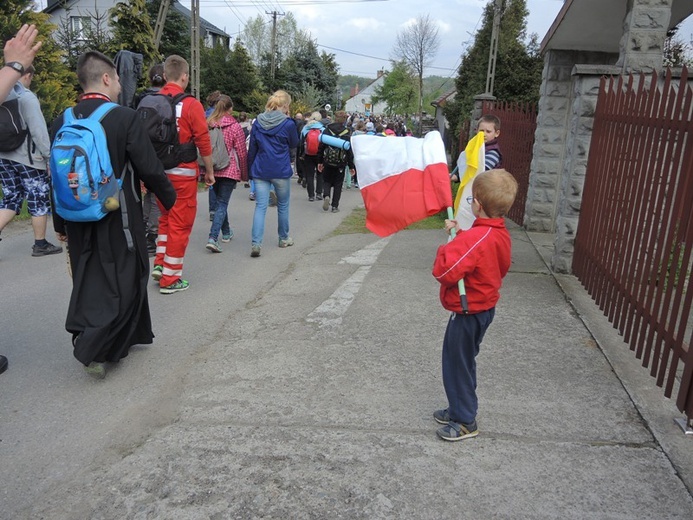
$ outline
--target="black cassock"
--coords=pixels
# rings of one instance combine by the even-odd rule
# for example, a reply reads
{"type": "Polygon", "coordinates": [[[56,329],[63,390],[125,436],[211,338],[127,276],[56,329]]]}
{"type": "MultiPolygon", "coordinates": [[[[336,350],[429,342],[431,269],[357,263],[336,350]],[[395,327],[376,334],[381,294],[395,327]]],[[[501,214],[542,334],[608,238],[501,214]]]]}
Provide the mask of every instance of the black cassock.
{"type": "MultiPolygon", "coordinates": [[[[116,175],[123,176],[123,189],[129,230],[132,237],[132,248],[128,247],[121,208],[108,214],[99,222],[83,223],[65,221],[54,213],[54,226],[57,232],[67,234],[73,278],[73,287],[66,320],[66,330],[73,335],[74,355],[81,363],[117,361],[126,356],[132,344],[152,344],[153,334],[147,294],[149,265],[140,197],[140,179],[152,191],[167,209],[174,205],[176,194],[134,110],[117,106],[108,113],[102,121],[107,137],[110,157],[116,175]],[[129,161],[132,167],[123,169],[129,161]]],[[[74,109],[76,117],[86,117],[105,101],[99,99],[89,99],[79,102],[74,109]]],[[[62,116],[53,123],[52,138],[62,123],[62,116]]]]}

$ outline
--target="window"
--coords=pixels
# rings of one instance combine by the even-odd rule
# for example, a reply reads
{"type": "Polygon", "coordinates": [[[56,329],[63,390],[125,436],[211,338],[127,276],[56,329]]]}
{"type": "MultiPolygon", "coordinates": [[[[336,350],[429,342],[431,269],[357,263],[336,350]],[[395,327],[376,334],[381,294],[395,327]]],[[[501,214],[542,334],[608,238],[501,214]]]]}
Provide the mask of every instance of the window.
{"type": "Polygon", "coordinates": [[[70,28],[74,36],[78,40],[87,40],[87,32],[91,25],[91,21],[90,17],[70,16],[70,28]]]}

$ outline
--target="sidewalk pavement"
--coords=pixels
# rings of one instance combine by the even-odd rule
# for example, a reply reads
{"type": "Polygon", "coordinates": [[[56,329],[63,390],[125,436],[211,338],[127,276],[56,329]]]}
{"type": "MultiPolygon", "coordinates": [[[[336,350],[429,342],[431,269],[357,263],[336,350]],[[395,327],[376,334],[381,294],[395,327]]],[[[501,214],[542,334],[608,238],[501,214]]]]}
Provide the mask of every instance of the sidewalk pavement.
{"type": "Polygon", "coordinates": [[[91,467],[78,479],[61,486],[34,508],[31,518],[173,518],[177,519],[280,518],[414,519],[425,518],[581,519],[622,518],[693,519],[693,439],[685,437],[672,420],[679,414],[571,276],[553,276],[544,263],[551,237],[531,234],[513,226],[513,266],[506,279],[494,322],[487,333],[478,358],[480,436],[452,444],[437,439],[431,412],[446,405],[440,374],[441,346],[447,315],[438,302],[438,287],[430,272],[435,251],[445,238],[442,230],[406,231],[382,240],[372,235],[327,236],[302,255],[197,352],[194,368],[184,377],[182,395],[172,396],[178,417],[143,442],[113,456],[110,463],[91,467]]]}

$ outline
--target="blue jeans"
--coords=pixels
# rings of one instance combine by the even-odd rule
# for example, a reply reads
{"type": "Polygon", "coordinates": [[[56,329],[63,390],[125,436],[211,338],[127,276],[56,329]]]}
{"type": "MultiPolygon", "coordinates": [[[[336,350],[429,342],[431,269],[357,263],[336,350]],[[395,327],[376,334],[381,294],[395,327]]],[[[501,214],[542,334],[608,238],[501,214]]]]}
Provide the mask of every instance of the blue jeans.
{"type": "Polygon", "coordinates": [[[442,371],[444,387],[448,400],[448,407],[451,420],[458,423],[470,424],[475,420],[478,407],[478,401],[476,393],[477,384],[476,365],[476,358],[485,333],[495,314],[495,308],[478,313],[465,315],[453,313],[449,320],[443,344],[442,361],[442,371]]]}
{"type": "Polygon", "coordinates": [[[210,213],[214,213],[216,211],[217,207],[217,203],[215,191],[211,188],[208,189],[209,211],[210,213]]]}
{"type": "Polygon", "coordinates": [[[279,240],[286,240],[289,236],[289,207],[291,178],[273,179],[268,180],[260,179],[255,179],[255,189],[256,203],[253,220],[252,231],[252,245],[262,245],[264,233],[266,211],[269,203],[269,195],[271,187],[274,187],[277,197],[278,227],[279,240]]]}
{"type": "Polygon", "coordinates": [[[209,238],[217,240],[220,232],[224,235],[230,235],[230,228],[228,218],[228,206],[231,195],[236,186],[237,181],[229,178],[217,177],[215,183],[210,190],[210,194],[213,190],[216,200],[216,208],[209,235],[209,238]]]}

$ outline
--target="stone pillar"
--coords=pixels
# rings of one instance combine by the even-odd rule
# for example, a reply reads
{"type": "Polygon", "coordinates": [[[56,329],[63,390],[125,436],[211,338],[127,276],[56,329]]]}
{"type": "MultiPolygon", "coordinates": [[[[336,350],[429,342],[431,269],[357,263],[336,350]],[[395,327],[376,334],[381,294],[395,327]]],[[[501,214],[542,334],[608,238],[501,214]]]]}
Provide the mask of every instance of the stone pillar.
{"type": "Polygon", "coordinates": [[[619,68],[611,66],[576,65],[573,70],[572,92],[568,127],[566,135],[564,158],[562,168],[556,219],[554,250],[551,261],[552,271],[559,273],[570,273],[574,248],[574,242],[579,220],[584,185],[600,81],[603,75],[618,74],[619,68]]]}
{"type": "Polygon", "coordinates": [[[622,73],[662,71],[663,67],[663,51],[667,31],[671,17],[671,8],[673,0],[629,0],[626,14],[623,25],[623,34],[620,41],[620,55],[617,65],[621,67],[622,73]]]}
{"type": "Polygon", "coordinates": [[[555,226],[560,174],[563,161],[570,103],[571,72],[576,60],[572,52],[566,51],[549,50],[545,53],[534,147],[530,173],[530,178],[525,211],[524,226],[528,231],[541,232],[555,232],[555,226]]]}
{"type": "Polygon", "coordinates": [[[483,101],[496,101],[497,98],[491,94],[485,93],[486,94],[481,94],[474,97],[474,105],[471,114],[469,133],[468,139],[473,138],[477,133],[478,123],[483,114],[482,113],[483,101]]]}

